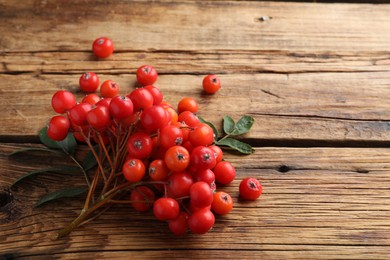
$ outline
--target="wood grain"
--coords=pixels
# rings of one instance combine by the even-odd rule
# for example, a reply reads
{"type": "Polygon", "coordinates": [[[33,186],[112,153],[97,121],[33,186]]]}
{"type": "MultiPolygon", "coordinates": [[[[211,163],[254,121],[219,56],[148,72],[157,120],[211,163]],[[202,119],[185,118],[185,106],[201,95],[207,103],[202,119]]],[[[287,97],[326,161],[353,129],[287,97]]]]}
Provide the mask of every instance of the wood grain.
{"type": "Polygon", "coordinates": [[[2,0],[0,23],[6,25],[0,28],[1,36],[0,49],[7,52],[50,51],[71,51],[90,50],[91,39],[104,35],[114,38],[117,51],[146,50],[150,49],[179,51],[183,50],[250,50],[351,51],[387,51],[390,38],[390,25],[388,21],[390,6],[369,4],[341,4],[285,3],[246,1],[158,1],[151,3],[147,1],[113,2],[108,5],[104,0],[94,1],[93,5],[83,1],[73,1],[70,8],[68,2],[54,1],[40,1],[28,0],[18,3],[2,0]],[[258,19],[264,16],[273,18],[263,22],[258,19]]]}
{"type": "Polygon", "coordinates": [[[390,228],[388,219],[390,208],[390,131],[389,79],[390,5],[378,4],[310,3],[247,1],[92,1],[22,1],[0,0],[0,259],[100,259],[104,258],[145,259],[163,258],[228,259],[387,259],[390,254],[390,228]],[[194,96],[200,103],[199,114],[221,128],[221,117],[227,114],[237,119],[244,114],[255,116],[255,125],[249,134],[240,137],[257,147],[254,155],[247,156],[225,153],[226,158],[237,168],[237,179],[230,185],[221,188],[233,194],[235,207],[231,214],[218,218],[215,228],[205,236],[188,235],[182,239],[170,234],[165,223],[156,221],[150,212],[145,214],[136,213],[127,205],[115,207],[95,221],[81,227],[69,236],[59,240],[52,240],[53,235],[79,214],[83,201],[81,196],[73,200],[63,200],[36,208],[32,206],[40,196],[68,185],[83,183],[83,177],[76,175],[45,174],[10,189],[10,185],[16,178],[29,171],[54,166],[67,165],[71,162],[43,154],[37,157],[30,155],[9,158],[8,154],[23,146],[39,147],[37,133],[53,114],[50,104],[51,95],[58,89],[69,89],[80,99],[84,96],[78,89],[78,77],[85,71],[96,71],[102,80],[113,79],[119,83],[123,95],[136,87],[134,72],[141,64],[153,64],[161,74],[156,85],[163,91],[166,100],[175,104],[184,96],[194,96]],[[246,176],[254,176],[263,183],[264,194],[258,201],[247,203],[238,198],[238,182],[246,176]],[[98,60],[90,52],[92,40],[103,35],[111,37],[115,44],[115,54],[106,60],[98,60]],[[222,81],[222,90],[212,97],[202,93],[200,87],[203,76],[209,73],[217,73],[222,81]]]}
{"type": "MultiPolygon", "coordinates": [[[[220,127],[223,115],[230,115],[236,120],[245,113],[255,117],[255,126],[245,138],[257,143],[272,140],[279,142],[299,142],[316,141],[320,144],[326,142],[356,143],[380,142],[386,145],[390,140],[389,124],[390,116],[390,105],[387,101],[390,91],[386,83],[389,79],[386,72],[370,73],[319,73],[297,74],[287,76],[279,74],[232,74],[220,76],[224,88],[216,95],[208,96],[201,93],[202,75],[160,75],[157,85],[165,95],[165,99],[173,104],[177,104],[182,97],[189,96],[195,97],[200,105],[199,114],[220,127]]],[[[50,106],[51,95],[59,89],[68,89],[77,94],[79,101],[84,95],[78,92],[78,75],[41,75],[23,74],[21,75],[0,75],[0,111],[0,120],[3,124],[0,130],[0,135],[4,138],[12,136],[35,136],[54,113],[50,106]]],[[[119,83],[122,95],[128,93],[134,88],[135,78],[134,74],[122,74],[118,75],[100,74],[101,80],[112,79],[119,83]]]]}
{"type": "MultiPolygon", "coordinates": [[[[55,255],[71,259],[82,256],[89,258],[133,256],[143,258],[147,258],[163,254],[167,257],[183,257],[190,252],[194,254],[194,258],[204,259],[221,254],[222,250],[232,259],[240,255],[246,258],[255,257],[290,258],[294,259],[315,258],[320,251],[322,258],[385,259],[390,245],[388,219],[390,209],[389,168],[390,149],[322,148],[258,148],[254,155],[239,157],[227,153],[226,158],[236,166],[238,177],[232,184],[222,188],[233,195],[235,204],[234,212],[224,217],[218,217],[216,226],[208,235],[202,236],[189,235],[184,239],[170,235],[165,224],[154,220],[151,214],[138,214],[127,206],[115,207],[97,220],[78,229],[68,237],[58,240],[51,240],[53,234],[76,216],[82,204],[82,200],[65,200],[34,209],[30,206],[41,195],[64,186],[58,175],[45,175],[21,185],[12,192],[12,201],[1,208],[0,241],[0,252],[20,257],[38,257],[55,255]],[[260,200],[248,203],[239,200],[237,191],[239,180],[249,175],[254,176],[263,181],[264,193],[260,200]]],[[[0,184],[1,189],[5,190],[16,177],[28,170],[36,169],[47,163],[44,156],[28,160],[36,162],[27,164],[19,160],[6,158],[8,154],[22,145],[2,144],[0,148],[0,164],[3,174],[0,184]]],[[[81,183],[82,176],[67,178],[67,183],[81,183]]],[[[56,163],[54,158],[49,164],[56,163]]]]}

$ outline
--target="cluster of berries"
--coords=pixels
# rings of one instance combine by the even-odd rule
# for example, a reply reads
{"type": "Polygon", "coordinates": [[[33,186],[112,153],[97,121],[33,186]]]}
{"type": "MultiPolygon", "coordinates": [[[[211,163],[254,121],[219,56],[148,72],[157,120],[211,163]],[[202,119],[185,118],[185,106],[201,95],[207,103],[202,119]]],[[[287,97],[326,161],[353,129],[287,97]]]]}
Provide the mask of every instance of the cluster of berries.
{"type": "MultiPolygon", "coordinates": [[[[72,92],[64,90],[57,91],[52,98],[52,108],[61,115],[53,116],[48,125],[47,134],[52,140],[61,141],[71,132],[78,141],[87,143],[91,148],[93,143],[98,144],[101,154],[94,153],[98,163],[97,172],[91,186],[95,190],[99,179],[103,184],[101,194],[113,194],[121,189],[129,193],[130,198],[128,202],[137,211],[145,211],[152,210],[158,220],[167,221],[170,231],[177,235],[184,235],[188,229],[193,233],[203,234],[209,231],[215,223],[214,214],[225,215],[233,209],[233,199],[228,193],[216,190],[216,185],[227,185],[235,179],[236,171],[232,164],[224,160],[222,150],[214,142],[214,133],[212,128],[197,117],[198,103],[194,98],[188,97],[182,98],[176,107],[163,100],[163,95],[159,89],[153,85],[159,76],[153,66],[145,65],[136,70],[136,78],[141,87],[135,89],[125,96],[119,95],[119,86],[112,80],[105,81],[100,85],[98,76],[90,71],[81,76],[79,82],[81,90],[88,93],[78,104],[72,92]],[[100,87],[100,96],[94,93],[100,87]]],[[[254,200],[258,198],[262,191],[261,184],[254,178],[245,178],[240,185],[240,193],[243,198],[254,200]]],[[[203,88],[208,93],[215,93],[220,87],[219,79],[214,75],[207,75],[203,81],[203,88]]]]}

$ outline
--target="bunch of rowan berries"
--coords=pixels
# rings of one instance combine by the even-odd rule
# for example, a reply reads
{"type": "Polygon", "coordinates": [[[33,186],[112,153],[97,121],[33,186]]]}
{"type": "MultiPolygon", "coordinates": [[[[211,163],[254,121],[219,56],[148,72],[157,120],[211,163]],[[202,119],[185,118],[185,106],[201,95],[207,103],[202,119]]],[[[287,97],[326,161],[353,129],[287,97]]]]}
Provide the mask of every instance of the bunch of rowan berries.
{"type": "MultiPolygon", "coordinates": [[[[101,181],[103,187],[100,193],[105,196],[111,195],[115,192],[123,198],[124,192],[128,198],[127,202],[136,210],[142,212],[152,210],[154,215],[158,220],[167,221],[170,231],[177,235],[184,235],[188,229],[193,233],[203,234],[209,231],[215,223],[214,214],[223,215],[227,214],[233,209],[233,198],[225,191],[217,191],[217,186],[230,184],[236,178],[236,170],[231,163],[223,159],[223,152],[220,147],[214,144],[214,132],[212,128],[197,117],[198,103],[193,97],[183,97],[176,107],[165,101],[162,92],[153,84],[157,81],[158,73],[152,66],[143,65],[136,72],[137,82],[142,86],[133,90],[128,95],[119,95],[119,85],[112,80],[107,80],[100,84],[98,75],[92,72],[85,72],[79,79],[80,90],[89,93],[78,104],[72,92],[64,90],[57,91],[52,98],[52,108],[59,114],[52,117],[47,128],[47,136],[56,141],[62,141],[70,133],[80,142],[87,143],[92,150],[98,144],[100,153],[94,152],[98,165],[93,182],[101,181]],[[95,93],[100,88],[100,95],[95,93]]],[[[254,178],[245,178],[240,185],[240,193],[243,198],[254,200],[262,193],[262,185],[254,178]]],[[[208,93],[214,93],[220,89],[220,81],[216,75],[207,75],[203,81],[204,90],[208,93]]],[[[114,51],[100,48],[100,57],[107,57],[114,51]]],[[[97,183],[91,185],[92,193],[96,192],[97,183]]],[[[114,48],[111,42],[107,48],[114,48]]],[[[102,39],[99,44],[105,44],[102,39]]],[[[119,200],[113,197],[113,202],[119,200]]],[[[96,39],[94,46],[99,43],[96,39]]]]}

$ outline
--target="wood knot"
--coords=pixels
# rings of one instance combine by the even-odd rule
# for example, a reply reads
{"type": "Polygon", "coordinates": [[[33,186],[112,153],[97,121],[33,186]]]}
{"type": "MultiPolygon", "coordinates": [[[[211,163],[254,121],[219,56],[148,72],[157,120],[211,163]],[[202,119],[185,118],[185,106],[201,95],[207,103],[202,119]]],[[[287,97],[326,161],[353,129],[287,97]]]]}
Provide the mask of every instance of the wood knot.
{"type": "Polygon", "coordinates": [[[285,165],[281,165],[280,167],[279,165],[278,171],[282,173],[285,173],[291,170],[289,166],[285,165]]]}

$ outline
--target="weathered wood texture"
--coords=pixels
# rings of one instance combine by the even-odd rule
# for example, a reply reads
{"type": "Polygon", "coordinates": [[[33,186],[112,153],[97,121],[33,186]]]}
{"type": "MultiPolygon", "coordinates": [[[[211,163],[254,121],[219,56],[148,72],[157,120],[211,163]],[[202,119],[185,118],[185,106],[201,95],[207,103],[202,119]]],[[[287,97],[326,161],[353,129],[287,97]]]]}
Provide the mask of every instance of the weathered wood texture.
{"type": "Polygon", "coordinates": [[[58,88],[77,89],[78,76],[87,69],[100,73],[103,79],[112,78],[119,81],[123,93],[130,91],[134,81],[134,72],[139,65],[145,63],[154,64],[162,76],[157,84],[173,103],[185,94],[199,96],[202,76],[211,72],[221,74],[223,89],[218,95],[202,99],[201,114],[216,123],[222,115],[229,113],[237,116],[246,113],[256,116],[256,125],[248,138],[263,142],[273,140],[281,144],[285,142],[304,145],[317,140],[320,145],[338,142],[349,145],[362,145],[368,142],[377,145],[382,141],[390,142],[387,125],[389,106],[387,101],[389,79],[387,75],[390,63],[387,45],[390,29],[387,5],[346,5],[282,3],[240,2],[159,2],[152,4],[142,1],[128,3],[116,2],[108,5],[103,1],[97,1],[92,8],[87,2],[75,2],[67,7],[68,3],[27,1],[20,4],[4,1],[0,21],[3,25],[0,30],[3,36],[0,41],[2,65],[0,69],[1,111],[0,120],[3,124],[0,135],[3,139],[12,136],[34,136],[52,113],[49,106],[50,95],[58,88]],[[90,53],[91,40],[99,35],[107,35],[115,39],[116,54],[103,62],[97,61],[90,53]],[[102,9],[109,13],[109,19],[99,14],[102,9]],[[270,16],[272,20],[260,21],[261,16],[270,16]],[[38,95],[22,95],[27,91],[38,95]],[[152,20],[145,24],[145,16],[152,20]],[[221,99],[227,105],[220,106],[221,99]]]}
{"type": "MultiPolygon", "coordinates": [[[[390,5],[294,3],[247,1],[95,1],[22,1],[0,0],[0,258],[42,259],[60,257],[70,259],[128,258],[164,258],[271,259],[387,259],[390,254],[390,234],[388,217],[390,212],[390,149],[390,105],[388,101],[390,94],[390,50],[390,5]],[[30,181],[10,191],[9,186],[19,176],[28,171],[65,163],[50,157],[10,159],[6,155],[23,146],[37,146],[37,132],[53,113],[50,107],[51,96],[57,89],[67,89],[75,93],[80,100],[84,95],[77,90],[78,78],[83,71],[97,71],[102,80],[113,79],[119,83],[123,95],[135,87],[135,69],[143,64],[153,64],[161,74],[157,83],[168,101],[175,103],[184,96],[194,96],[200,103],[200,115],[218,125],[224,114],[232,115],[235,119],[244,114],[255,116],[255,124],[250,133],[242,137],[257,147],[254,155],[242,157],[228,154],[226,158],[234,164],[238,171],[237,181],[225,188],[234,196],[235,208],[232,214],[219,218],[213,231],[203,236],[189,235],[182,239],[170,235],[164,223],[155,221],[151,215],[134,213],[128,206],[117,207],[99,219],[80,228],[64,239],[52,240],[52,235],[76,216],[81,208],[82,200],[65,200],[36,209],[31,206],[42,194],[65,186],[58,179],[59,175],[46,175],[30,181]],[[237,200],[239,180],[249,175],[259,178],[264,184],[264,196],[253,204],[237,200]],[[116,53],[106,60],[96,60],[90,50],[92,40],[102,34],[114,39],[116,53]],[[208,73],[219,73],[223,87],[217,95],[207,96],[201,92],[201,79],[208,73]],[[347,148],[351,146],[365,146],[365,148],[347,148]]],[[[83,181],[82,177],[69,175],[65,177],[69,184],[83,181]]]]}
{"type": "MultiPolygon", "coordinates": [[[[218,217],[216,226],[209,234],[202,236],[189,235],[185,238],[176,238],[168,232],[164,223],[154,220],[150,213],[146,214],[135,213],[129,206],[122,206],[108,212],[99,219],[80,228],[68,237],[58,240],[50,240],[56,230],[67,224],[78,212],[83,201],[65,201],[49,204],[39,209],[32,209],[31,205],[45,192],[65,186],[56,176],[45,175],[21,185],[13,192],[11,203],[0,211],[0,252],[27,257],[52,255],[74,258],[85,256],[89,258],[112,257],[151,257],[155,256],[176,257],[184,257],[190,253],[195,258],[209,259],[210,256],[232,258],[243,257],[247,258],[256,257],[289,258],[293,259],[312,258],[362,258],[386,258],[390,244],[390,231],[388,223],[388,216],[390,212],[390,188],[388,180],[390,150],[386,148],[377,149],[337,148],[258,148],[254,155],[241,157],[227,154],[226,159],[230,161],[237,167],[238,179],[224,189],[233,195],[235,204],[234,212],[224,217],[218,217]],[[264,183],[264,196],[255,202],[246,203],[237,199],[237,188],[239,181],[247,175],[255,176],[264,183]]],[[[0,163],[2,175],[0,187],[7,187],[18,176],[28,170],[32,170],[45,165],[45,156],[37,159],[7,160],[7,154],[21,147],[10,144],[2,144],[0,148],[0,163]]],[[[68,176],[66,182],[77,183],[82,181],[82,177],[68,176]]]]}

